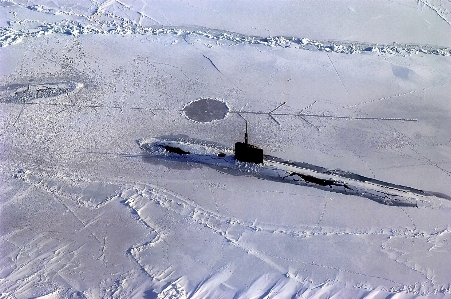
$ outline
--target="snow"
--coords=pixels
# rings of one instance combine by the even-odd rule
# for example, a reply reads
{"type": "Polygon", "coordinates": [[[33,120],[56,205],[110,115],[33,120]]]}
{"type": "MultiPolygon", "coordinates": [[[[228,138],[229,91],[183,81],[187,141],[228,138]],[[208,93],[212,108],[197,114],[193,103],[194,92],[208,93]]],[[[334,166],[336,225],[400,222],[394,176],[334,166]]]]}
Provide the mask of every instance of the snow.
{"type": "Polygon", "coordinates": [[[451,298],[450,225],[451,128],[450,5],[445,1],[358,1],[264,2],[130,1],[13,1],[0,2],[0,298],[409,298],[451,298]],[[243,139],[245,122],[240,115],[249,122],[249,142],[263,148],[266,154],[289,160],[347,171],[386,182],[432,192],[428,205],[413,207],[387,206],[367,198],[295,184],[260,179],[250,173],[234,172],[183,159],[151,159],[139,144],[160,137],[202,140],[228,149],[243,139]],[[200,99],[213,99],[226,105],[228,111],[212,118],[197,111],[201,121],[192,121],[184,109],[200,99]]]}

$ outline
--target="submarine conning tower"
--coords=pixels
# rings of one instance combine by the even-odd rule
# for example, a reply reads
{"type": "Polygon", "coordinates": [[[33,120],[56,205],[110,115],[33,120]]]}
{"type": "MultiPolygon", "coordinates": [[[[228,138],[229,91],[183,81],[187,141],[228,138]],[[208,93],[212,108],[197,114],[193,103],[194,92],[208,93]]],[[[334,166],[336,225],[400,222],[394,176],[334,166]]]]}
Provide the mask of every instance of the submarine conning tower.
{"type": "Polygon", "coordinates": [[[245,142],[236,142],[235,145],[235,158],[240,161],[242,162],[263,163],[263,149],[248,143],[247,122],[246,120],[245,142]]]}

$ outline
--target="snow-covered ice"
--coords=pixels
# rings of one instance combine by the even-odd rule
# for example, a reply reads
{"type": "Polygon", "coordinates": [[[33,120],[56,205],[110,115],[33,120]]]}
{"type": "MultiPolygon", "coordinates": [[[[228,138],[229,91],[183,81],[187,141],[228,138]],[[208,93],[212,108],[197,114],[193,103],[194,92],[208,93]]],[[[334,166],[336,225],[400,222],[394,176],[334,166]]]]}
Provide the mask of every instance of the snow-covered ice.
{"type": "MultiPolygon", "coordinates": [[[[451,132],[451,34],[451,2],[440,0],[402,1],[246,1],[79,1],[13,0],[0,3],[0,298],[451,298],[451,132]],[[350,194],[344,185],[356,182],[357,175],[369,179],[358,181],[360,187],[379,181],[412,188],[404,193],[423,204],[407,206],[387,205],[358,194],[350,194]],[[262,166],[235,163],[232,144],[243,139],[245,123],[243,117],[249,122],[249,141],[263,149],[269,157],[278,157],[263,176],[255,174],[262,166]],[[158,140],[203,140],[196,159],[153,157],[148,147],[158,140]],[[318,178],[328,184],[323,188],[310,179],[318,172],[295,169],[288,160],[336,171],[318,178]],[[290,183],[270,178],[282,168],[290,183]],[[220,152],[227,165],[208,162],[220,152]],[[428,196],[418,195],[415,190],[424,190],[428,196]]],[[[188,152],[192,144],[181,149],[188,152]]]]}

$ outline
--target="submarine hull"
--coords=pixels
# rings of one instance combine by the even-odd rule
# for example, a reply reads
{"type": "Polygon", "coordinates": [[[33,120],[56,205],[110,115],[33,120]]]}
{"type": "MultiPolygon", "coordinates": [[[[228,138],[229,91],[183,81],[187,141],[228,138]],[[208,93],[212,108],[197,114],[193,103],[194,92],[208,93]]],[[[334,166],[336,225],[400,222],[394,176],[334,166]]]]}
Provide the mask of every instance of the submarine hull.
{"type": "Polygon", "coordinates": [[[341,170],[333,170],[303,162],[295,162],[268,155],[252,152],[251,161],[244,161],[235,157],[235,151],[226,147],[204,141],[189,139],[152,138],[138,141],[139,146],[149,155],[156,158],[184,163],[189,162],[202,164],[216,169],[222,172],[237,174],[254,176],[262,179],[311,187],[328,192],[338,193],[366,198],[386,205],[416,207],[420,205],[429,206],[432,198],[437,198],[433,193],[377,180],[341,170]]]}

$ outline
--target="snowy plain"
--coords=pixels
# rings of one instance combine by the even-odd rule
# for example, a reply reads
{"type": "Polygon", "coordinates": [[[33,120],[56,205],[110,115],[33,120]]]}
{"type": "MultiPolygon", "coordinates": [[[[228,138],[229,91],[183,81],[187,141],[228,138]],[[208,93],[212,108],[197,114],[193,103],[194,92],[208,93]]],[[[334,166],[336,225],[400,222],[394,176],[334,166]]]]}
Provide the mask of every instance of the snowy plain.
{"type": "Polygon", "coordinates": [[[358,173],[367,177],[451,196],[451,2],[443,0],[403,1],[142,1],[77,1],[0,1],[0,298],[451,298],[451,200],[434,198],[428,207],[411,208],[384,205],[361,197],[225,173],[201,164],[153,159],[140,149],[137,140],[162,136],[182,136],[218,143],[230,148],[244,137],[244,122],[238,111],[248,119],[250,141],[275,157],[358,173]],[[183,108],[201,98],[219,99],[231,109],[225,117],[208,123],[189,120],[183,108]],[[275,115],[266,114],[284,102],[275,115]]]}

